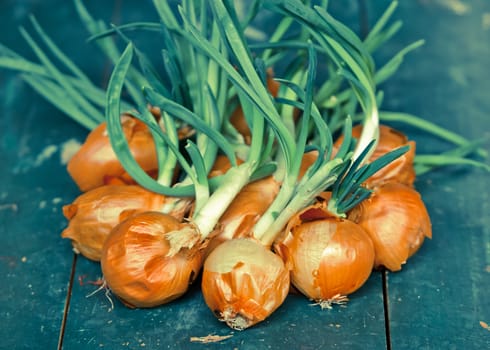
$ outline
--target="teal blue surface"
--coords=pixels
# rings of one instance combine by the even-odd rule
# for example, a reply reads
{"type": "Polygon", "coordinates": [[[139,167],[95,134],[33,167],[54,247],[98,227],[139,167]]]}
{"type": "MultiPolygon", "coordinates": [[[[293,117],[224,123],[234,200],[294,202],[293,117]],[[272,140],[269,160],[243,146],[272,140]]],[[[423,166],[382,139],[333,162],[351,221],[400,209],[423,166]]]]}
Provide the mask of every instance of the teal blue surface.
{"type": "MultiPolygon", "coordinates": [[[[393,348],[410,349],[477,349],[490,348],[490,332],[481,326],[480,321],[487,323],[490,317],[490,300],[487,295],[490,290],[490,177],[488,173],[451,166],[421,177],[416,185],[423,196],[431,216],[434,238],[426,244],[402,272],[388,275],[390,331],[393,348]]],[[[414,3],[401,1],[397,15],[404,20],[404,29],[398,37],[401,43],[407,43],[416,38],[425,38],[426,44],[415,54],[409,56],[396,77],[386,85],[386,108],[409,112],[425,117],[470,139],[490,135],[490,71],[488,67],[490,55],[490,27],[489,23],[490,5],[489,1],[427,1],[414,3]]],[[[443,150],[445,145],[429,140],[414,133],[413,137],[420,140],[418,150],[423,153],[443,150]]]]}
{"type": "MultiPolygon", "coordinates": [[[[60,345],[65,349],[337,349],[490,349],[490,331],[482,326],[490,323],[490,220],[489,175],[483,171],[460,166],[440,169],[419,178],[415,185],[422,194],[432,218],[434,236],[399,273],[386,273],[386,282],[381,272],[374,273],[366,285],[352,296],[347,306],[324,311],[299,295],[290,295],[284,305],[266,321],[244,332],[233,331],[217,321],[205,305],[197,285],[181,300],[152,310],[129,310],[113,298],[114,310],[105,293],[92,283],[101,277],[100,266],[81,257],[74,258],[69,241],[61,240],[60,233],[67,224],[60,211],[63,205],[71,202],[80,193],[66,172],[62,159],[63,146],[72,140],[83,141],[86,131],[42,99],[14,73],[0,70],[0,318],[0,349],[53,349],[60,345]],[[191,342],[191,337],[202,337],[211,334],[233,336],[214,345],[191,342]],[[386,303],[383,298],[383,281],[387,290],[386,303]]],[[[401,1],[395,17],[405,21],[402,31],[376,55],[382,60],[411,42],[424,37],[426,44],[408,56],[397,75],[382,86],[385,93],[383,109],[417,114],[472,139],[490,135],[490,3],[483,1],[401,1]]],[[[94,47],[85,42],[86,34],[80,25],[72,1],[5,0],[0,2],[0,42],[27,57],[33,57],[16,28],[21,25],[29,29],[28,15],[32,12],[57,43],[102,87],[106,82],[110,66],[94,47]]],[[[86,0],[88,8],[106,21],[123,22],[152,18],[151,1],[122,0],[95,2],[86,0]]],[[[332,11],[358,31],[364,26],[358,23],[364,18],[370,26],[389,1],[348,1],[330,0],[332,11]]],[[[412,128],[404,127],[407,134],[416,141],[419,153],[437,152],[447,149],[448,145],[412,128]]]]}

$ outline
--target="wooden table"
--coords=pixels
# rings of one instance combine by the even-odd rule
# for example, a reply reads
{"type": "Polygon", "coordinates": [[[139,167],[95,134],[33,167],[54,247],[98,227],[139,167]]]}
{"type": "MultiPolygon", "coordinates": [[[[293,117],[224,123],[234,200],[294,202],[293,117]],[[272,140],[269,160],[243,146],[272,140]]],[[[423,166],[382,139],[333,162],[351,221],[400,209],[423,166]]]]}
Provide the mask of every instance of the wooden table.
{"type": "MultiPolygon", "coordinates": [[[[62,344],[63,349],[285,349],[490,349],[490,299],[490,221],[489,174],[481,170],[462,166],[443,168],[420,177],[415,185],[422,194],[432,218],[434,239],[426,242],[417,255],[398,273],[374,273],[365,286],[352,296],[348,306],[322,310],[301,296],[291,295],[280,309],[262,324],[242,332],[233,331],[217,321],[205,305],[197,286],[177,302],[149,310],[129,310],[116,301],[113,311],[104,292],[93,293],[98,287],[90,283],[102,277],[99,265],[72,254],[70,242],[59,237],[66,224],[61,212],[62,206],[72,201],[80,193],[65,171],[62,155],[71,141],[82,142],[87,132],[41,98],[14,73],[0,70],[0,321],[0,349],[52,349],[62,344]],[[233,336],[222,342],[204,345],[191,341],[191,337],[202,337],[211,334],[233,336]]],[[[408,56],[397,75],[381,87],[385,93],[384,109],[416,114],[471,139],[490,135],[490,5],[488,1],[419,0],[401,1],[395,17],[404,21],[404,26],[398,35],[376,55],[379,60],[385,59],[407,44],[421,38],[427,40],[424,46],[408,56]]],[[[86,34],[79,23],[73,4],[63,0],[25,1],[8,0],[0,2],[0,42],[26,56],[33,57],[16,28],[21,25],[31,30],[28,15],[32,13],[61,47],[101,85],[107,80],[109,66],[95,48],[85,42],[86,34]]],[[[94,15],[116,23],[140,20],[157,20],[150,1],[116,0],[86,4],[94,15]]],[[[358,31],[372,24],[390,1],[352,1],[331,1],[332,12],[358,31]]],[[[413,128],[405,128],[406,133],[418,142],[418,153],[438,152],[449,148],[447,144],[413,128]]]]}

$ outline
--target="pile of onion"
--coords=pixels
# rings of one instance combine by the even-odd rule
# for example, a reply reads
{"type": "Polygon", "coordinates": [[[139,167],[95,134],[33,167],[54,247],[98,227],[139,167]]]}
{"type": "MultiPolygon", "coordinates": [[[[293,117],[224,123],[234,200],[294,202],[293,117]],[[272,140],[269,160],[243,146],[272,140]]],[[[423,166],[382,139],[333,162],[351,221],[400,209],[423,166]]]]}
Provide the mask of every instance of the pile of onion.
{"type": "Polygon", "coordinates": [[[405,54],[420,45],[422,41],[411,43],[380,68],[371,53],[397,31],[398,25],[386,26],[397,2],[393,1],[364,40],[329,14],[326,1],[316,7],[309,1],[256,1],[244,16],[232,1],[188,1],[175,8],[167,1],[154,1],[160,25],[149,22],[130,23],[99,32],[102,24],[91,19],[80,0],[75,4],[93,39],[121,33],[127,48],[116,59],[112,45],[99,45],[115,65],[106,90],[98,88],[51,40],[32,17],[34,28],[47,51],[44,55],[34,38],[22,29],[22,34],[40,62],[31,62],[9,50],[0,51],[0,67],[21,71],[23,79],[91,132],[67,165],[67,171],[83,194],[62,209],[68,224],[60,236],[69,239],[75,252],[100,263],[105,286],[125,305],[132,308],[149,308],[168,303],[183,295],[201,273],[203,299],[215,316],[233,329],[242,330],[262,322],[283,304],[292,286],[323,308],[346,302],[347,297],[361,288],[375,269],[400,270],[432,234],[430,218],[420,194],[414,187],[416,174],[445,164],[471,164],[490,169],[487,165],[465,157],[481,146],[431,124],[400,113],[380,112],[378,84],[393,74],[405,54]],[[381,123],[380,119],[407,122],[454,142],[459,147],[445,153],[417,158],[421,168],[414,168],[416,145],[401,132],[381,123]],[[153,31],[159,28],[162,61],[153,66],[149,55],[139,50],[129,34],[132,29],[153,31]],[[247,33],[263,6],[279,23],[263,42],[251,38],[247,33]],[[351,115],[362,115],[362,123],[352,128],[351,115]],[[332,132],[342,125],[344,134],[334,142],[332,132]],[[323,70],[321,76],[316,74],[320,57],[323,70]],[[47,57],[54,57],[60,69],[47,57]]]}
{"type": "MultiPolygon", "coordinates": [[[[348,218],[362,227],[369,235],[373,241],[376,254],[374,264],[375,268],[386,268],[391,271],[398,271],[421,246],[426,238],[432,237],[430,216],[420,195],[413,186],[415,179],[415,172],[413,162],[415,155],[415,141],[409,141],[402,132],[385,125],[380,125],[380,133],[377,145],[369,160],[373,161],[390,151],[401,146],[409,146],[409,151],[386,166],[367,179],[363,185],[373,190],[372,195],[351,210],[348,214],[348,218]]],[[[353,128],[353,137],[358,136],[363,128],[359,125],[353,128]]],[[[341,142],[342,136],[337,142],[341,142]]]]}
{"type": "MultiPolygon", "coordinates": [[[[96,127],[67,165],[68,172],[83,193],[71,204],[65,206],[62,211],[69,222],[61,237],[71,239],[75,251],[90,259],[100,261],[103,275],[109,289],[128,307],[149,308],[167,303],[183,295],[202,271],[201,288],[205,302],[218,318],[232,328],[242,330],[261,322],[282,305],[292,285],[307,297],[324,307],[343,302],[366,282],[375,267],[398,271],[432,234],[429,216],[420,196],[413,187],[415,144],[400,132],[379,123],[377,81],[367,45],[320,7],[311,7],[300,1],[263,2],[270,10],[286,19],[262,49],[253,54],[233,4],[221,1],[191,2],[178,11],[182,18],[174,18],[165,1],[157,6],[165,36],[163,51],[166,76],[162,79],[130,40],[116,63],[110,79],[104,104],[106,121],[96,127]],[[328,80],[317,89],[317,55],[325,55],[328,80]],[[333,142],[329,122],[344,119],[344,136],[333,142]],[[285,38],[286,27],[295,21],[301,25],[299,38],[285,38]],[[350,116],[356,108],[360,106],[365,121],[352,129],[350,116]],[[121,100],[123,92],[129,94],[136,105],[131,114],[121,111],[130,105],[121,100]],[[282,79],[273,79],[272,64],[286,64],[282,79]],[[297,62],[288,62],[292,46],[299,53],[297,62]],[[136,55],[140,63],[141,77],[132,63],[136,55]],[[239,105],[231,112],[229,107],[237,100],[239,105]],[[326,105],[318,96],[329,96],[326,105]],[[351,137],[360,139],[356,146],[351,141],[351,137]]],[[[372,36],[381,42],[386,34],[380,28],[372,36]]]]}
{"type": "Polygon", "coordinates": [[[171,214],[179,220],[184,217],[191,203],[189,199],[178,199],[162,195],[145,189],[136,185],[108,185],[98,187],[83,193],[70,204],[63,206],[63,213],[69,224],[62,232],[61,236],[71,240],[75,252],[79,253],[92,260],[99,261],[101,257],[102,247],[108,235],[115,226],[126,218],[139,212],[146,211],[162,211],[167,205],[180,201],[179,205],[172,206],[171,214]]]}

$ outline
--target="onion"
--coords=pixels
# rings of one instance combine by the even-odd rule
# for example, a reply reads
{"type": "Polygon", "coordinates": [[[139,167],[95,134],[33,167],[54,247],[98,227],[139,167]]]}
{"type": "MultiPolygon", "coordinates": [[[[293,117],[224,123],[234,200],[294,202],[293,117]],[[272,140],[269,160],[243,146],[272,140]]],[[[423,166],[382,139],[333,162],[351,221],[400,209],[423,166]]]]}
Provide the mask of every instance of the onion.
{"type": "MultiPolygon", "coordinates": [[[[122,178],[123,182],[127,182],[128,176],[113,150],[109,138],[106,128],[107,124],[104,122],[90,132],[83,145],[67,164],[67,169],[70,175],[81,191],[86,191],[104,185],[111,177],[122,178]]],[[[122,127],[130,148],[135,159],[144,171],[154,174],[158,166],[154,142],[150,131],[144,123],[128,115],[123,115],[121,118],[122,127]]]]}
{"type": "MultiPolygon", "coordinates": [[[[379,125],[380,134],[378,143],[374,151],[369,159],[370,162],[395,149],[409,144],[409,150],[404,154],[393,161],[368,178],[365,183],[368,188],[373,188],[386,182],[394,181],[406,184],[412,186],[415,179],[415,171],[413,165],[416,145],[414,141],[409,141],[403,133],[385,125],[379,125]]],[[[359,138],[362,131],[362,125],[358,125],[352,128],[352,137],[359,138]]],[[[343,135],[334,143],[338,148],[343,140],[343,135]]]]}
{"type": "Polygon", "coordinates": [[[189,285],[197,276],[202,264],[202,255],[196,242],[200,240],[200,236],[194,226],[183,222],[169,215],[159,212],[144,212],[129,217],[114,228],[108,237],[103,247],[101,265],[104,278],[111,291],[129,307],[152,307],[166,303],[179,297],[187,291],[189,285]]]}
{"type": "Polygon", "coordinates": [[[281,258],[255,240],[242,238],[226,241],[213,250],[204,263],[202,279],[202,292],[206,303],[219,319],[233,329],[242,330],[251,326],[265,319],[282,304],[288,294],[290,282],[289,273],[281,258]]]}
{"type": "MultiPolygon", "coordinates": [[[[208,178],[211,178],[219,176],[226,174],[226,172],[232,168],[232,165],[228,157],[224,155],[220,154],[216,158],[212,168],[210,170],[208,174],[208,178]]],[[[243,164],[243,160],[239,158],[237,158],[237,165],[243,164]]]]}
{"type": "Polygon", "coordinates": [[[333,303],[340,303],[346,300],[346,296],[360,288],[370,276],[374,262],[374,249],[373,244],[367,233],[358,225],[348,220],[330,216],[328,212],[320,206],[311,206],[293,218],[284,235],[275,245],[276,250],[291,267],[291,280],[293,285],[307,297],[317,302],[323,307],[329,307],[333,303]]]}
{"type": "MultiPolygon", "coordinates": [[[[71,239],[75,251],[92,260],[99,261],[101,256],[102,246],[113,227],[117,225],[123,218],[138,211],[147,210],[160,210],[169,199],[162,195],[147,190],[139,186],[129,185],[116,185],[112,186],[103,186],[93,189],[82,194],[72,203],[63,207],[63,214],[69,221],[68,225],[61,235],[62,237],[71,239]]],[[[179,215],[183,215],[182,211],[179,215]]]]}
{"type": "Polygon", "coordinates": [[[319,153],[317,150],[313,150],[305,153],[303,155],[300,167],[298,176],[298,180],[302,179],[305,174],[312,165],[316,162],[319,155],[319,153]]]}
{"type": "Polygon", "coordinates": [[[397,183],[387,183],[377,188],[370,198],[362,202],[349,213],[348,217],[365,229],[373,241],[376,253],[375,262],[375,267],[379,268],[383,266],[392,271],[400,270],[402,266],[422,245],[425,237],[432,238],[430,217],[419,193],[411,187],[397,183]]]}
{"type": "Polygon", "coordinates": [[[266,211],[277,195],[281,185],[271,176],[247,184],[235,198],[220,218],[216,230],[212,234],[211,239],[207,245],[205,255],[207,255],[218,245],[227,240],[235,238],[247,237],[251,235],[252,229],[262,214],[266,211]]]}

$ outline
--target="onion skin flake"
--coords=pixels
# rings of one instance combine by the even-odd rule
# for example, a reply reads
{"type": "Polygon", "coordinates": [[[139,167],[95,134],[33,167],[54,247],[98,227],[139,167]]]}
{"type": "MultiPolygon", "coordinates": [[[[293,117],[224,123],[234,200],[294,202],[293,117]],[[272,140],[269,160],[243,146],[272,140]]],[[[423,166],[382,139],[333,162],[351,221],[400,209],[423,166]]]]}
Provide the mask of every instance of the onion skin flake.
{"type": "Polygon", "coordinates": [[[250,238],[240,238],[226,241],[213,250],[206,260],[203,270],[201,289],[206,303],[219,319],[233,329],[242,330],[252,326],[262,321],[275,311],[284,301],[289,291],[290,281],[289,272],[280,257],[258,242],[250,238]]]}

